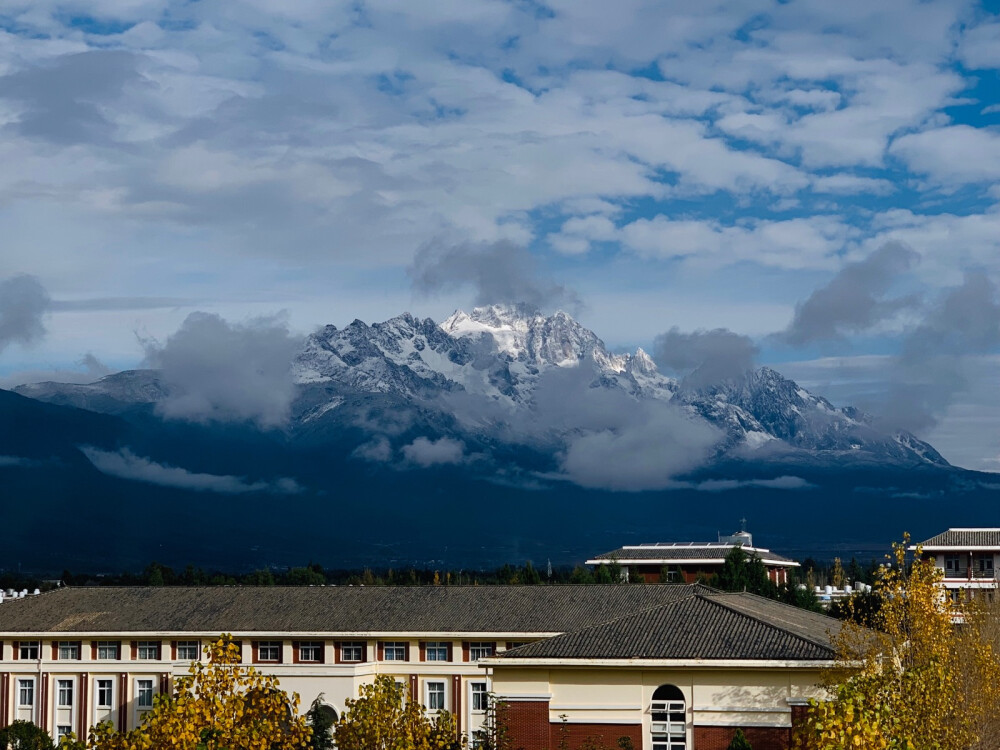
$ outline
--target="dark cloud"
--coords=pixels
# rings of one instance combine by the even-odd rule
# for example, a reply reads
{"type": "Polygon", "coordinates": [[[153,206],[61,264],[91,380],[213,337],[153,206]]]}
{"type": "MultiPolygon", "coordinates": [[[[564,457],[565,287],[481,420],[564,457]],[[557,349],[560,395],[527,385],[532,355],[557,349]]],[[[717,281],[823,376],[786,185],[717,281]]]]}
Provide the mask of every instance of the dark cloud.
{"type": "Polygon", "coordinates": [[[970,357],[995,351],[1000,345],[1000,297],[996,286],[984,272],[969,272],[960,286],[950,290],[926,313],[922,323],[906,335],[899,353],[890,366],[890,384],[887,402],[882,411],[886,425],[919,433],[935,424],[959,393],[968,388],[967,371],[970,357]]]}
{"type": "Polygon", "coordinates": [[[698,388],[737,378],[753,368],[758,350],[756,346],[749,337],[724,329],[702,330],[684,334],[675,327],[655,338],[653,352],[653,357],[657,364],[685,376],[685,383],[698,388]]]}
{"type": "Polygon", "coordinates": [[[293,478],[281,478],[271,481],[248,482],[245,478],[229,475],[218,475],[191,472],[185,469],[164,464],[136,455],[127,449],[113,452],[104,451],[84,445],[81,450],[88,459],[102,473],[125,479],[196,491],[208,491],[226,494],[242,494],[252,492],[267,492],[281,494],[297,494],[303,489],[293,478]]]}
{"type": "Polygon", "coordinates": [[[28,275],[18,275],[0,282],[0,353],[11,343],[30,344],[42,338],[45,333],[43,318],[51,303],[47,292],[36,278],[28,275]]]}
{"type": "Polygon", "coordinates": [[[422,294],[431,294],[471,286],[476,291],[475,304],[484,305],[501,303],[512,304],[522,303],[538,309],[550,309],[560,307],[576,310],[580,305],[577,295],[571,290],[543,278],[539,272],[534,257],[524,248],[507,240],[486,244],[462,244],[443,247],[431,242],[419,248],[409,271],[414,290],[422,294]]]}
{"type": "Polygon", "coordinates": [[[864,331],[905,307],[915,304],[916,300],[911,297],[886,299],[885,295],[896,277],[908,270],[919,260],[919,255],[898,242],[890,242],[875,251],[865,260],[847,265],[827,284],[817,289],[803,302],[797,305],[793,319],[786,330],[778,335],[779,339],[794,346],[842,338],[847,333],[864,331]]]}
{"type": "Polygon", "coordinates": [[[115,125],[105,117],[106,106],[120,97],[128,84],[141,78],[136,71],[137,56],[129,52],[109,50],[95,50],[58,57],[47,65],[20,71],[0,78],[0,98],[17,99],[26,109],[14,126],[20,134],[62,144],[88,143],[106,144],[114,141],[115,125]]]}
{"type": "Polygon", "coordinates": [[[293,358],[301,349],[301,339],[290,334],[286,322],[280,317],[259,318],[243,323],[229,323],[216,314],[197,312],[189,315],[180,328],[162,346],[154,342],[146,342],[148,365],[159,369],[170,394],[156,406],[164,417],[196,421],[251,421],[262,427],[275,427],[286,424],[295,389],[291,367],[293,358]]]}

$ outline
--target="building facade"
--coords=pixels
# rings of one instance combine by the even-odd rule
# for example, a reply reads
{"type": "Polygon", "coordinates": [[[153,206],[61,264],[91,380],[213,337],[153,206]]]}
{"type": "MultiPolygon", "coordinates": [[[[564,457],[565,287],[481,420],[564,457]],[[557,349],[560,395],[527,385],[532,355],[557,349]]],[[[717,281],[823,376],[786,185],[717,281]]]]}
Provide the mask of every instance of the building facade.
{"type": "Polygon", "coordinates": [[[991,597],[997,588],[997,575],[1000,570],[1000,528],[951,528],[917,545],[911,545],[909,549],[914,552],[920,546],[924,558],[932,560],[943,575],[942,584],[954,601],[959,601],[975,592],[980,592],[991,597]]]}
{"type": "MultiPolygon", "coordinates": [[[[462,734],[472,737],[485,721],[489,693],[502,692],[519,709],[514,718],[544,713],[546,733],[552,718],[566,712],[574,750],[596,724],[628,727],[638,738],[635,749],[663,750],[651,728],[661,713],[653,695],[660,683],[674,685],[683,693],[684,710],[673,712],[684,726],[686,747],[709,748],[707,719],[717,715],[749,730],[768,728],[788,731],[792,701],[814,696],[818,661],[813,658],[808,667],[766,654],[756,659],[725,658],[708,664],[694,653],[664,658],[647,650],[650,638],[663,643],[666,632],[702,633],[706,614],[730,599],[708,601],[713,591],[702,586],[648,585],[499,587],[341,587],[69,588],[0,604],[0,726],[21,718],[36,723],[56,737],[71,731],[82,737],[98,722],[110,721],[123,730],[138,726],[158,693],[169,692],[207,644],[227,632],[241,645],[242,661],[278,678],[284,690],[299,693],[303,711],[321,694],[325,710],[336,716],[376,675],[390,674],[430,711],[452,711],[462,734]],[[592,637],[601,626],[668,610],[675,613],[673,624],[636,622],[614,637],[622,644],[635,643],[635,656],[622,661],[624,651],[606,652],[592,665],[563,654],[560,638],[592,637]],[[551,642],[551,651],[524,651],[551,642]]],[[[715,622],[719,632],[730,629],[729,640],[746,641],[745,612],[715,622]]],[[[788,627],[798,627],[782,604],[764,614],[788,627]]],[[[754,745],[760,750],[784,745],[754,745]]]]}
{"type": "Polygon", "coordinates": [[[754,547],[751,533],[742,531],[730,536],[722,537],[716,542],[673,542],[653,543],[625,546],[613,551],[601,554],[587,561],[588,565],[596,566],[617,564],[621,566],[629,578],[639,577],[647,583],[664,582],[692,583],[706,581],[719,572],[726,558],[735,547],[741,547],[748,557],[755,554],[761,559],[767,569],[770,580],[779,585],[788,583],[790,569],[800,567],[798,562],[761,547],[754,547]]]}

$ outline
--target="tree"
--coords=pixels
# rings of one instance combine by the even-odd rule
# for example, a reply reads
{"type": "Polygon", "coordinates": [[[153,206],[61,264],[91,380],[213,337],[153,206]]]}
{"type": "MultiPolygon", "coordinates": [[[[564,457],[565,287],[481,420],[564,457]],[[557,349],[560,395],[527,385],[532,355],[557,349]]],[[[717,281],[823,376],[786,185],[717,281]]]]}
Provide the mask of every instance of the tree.
{"type": "Polygon", "coordinates": [[[306,714],[307,721],[312,731],[309,747],[313,750],[334,750],[335,746],[332,730],[336,723],[336,718],[332,711],[322,703],[323,694],[320,694],[313,702],[306,714]]]}
{"type": "Polygon", "coordinates": [[[47,731],[28,721],[16,720],[4,729],[0,729],[0,748],[14,750],[53,750],[55,746],[47,731]]]}
{"type": "Polygon", "coordinates": [[[752,750],[752,746],[743,733],[742,729],[737,728],[735,733],[726,750],[752,750]]]}
{"type": "Polygon", "coordinates": [[[227,635],[205,648],[209,663],[193,662],[188,675],[178,679],[174,695],[162,694],[155,697],[153,706],[137,729],[118,732],[109,721],[94,728],[88,746],[92,750],[234,750],[294,750],[307,748],[311,732],[304,717],[298,715],[298,696],[287,694],[279,689],[277,679],[241,665],[239,648],[227,635]]]}
{"type": "Polygon", "coordinates": [[[433,717],[428,716],[424,707],[414,700],[406,700],[406,689],[389,675],[377,675],[373,683],[361,685],[359,699],[347,699],[347,708],[334,727],[334,741],[338,750],[452,750],[460,747],[457,737],[457,730],[453,717],[448,712],[442,711],[433,717]]]}
{"type": "Polygon", "coordinates": [[[864,628],[855,621],[847,621],[835,639],[838,653],[837,666],[827,676],[829,700],[810,704],[804,726],[796,733],[795,748],[814,750],[830,750],[842,748],[966,750],[993,747],[997,730],[994,706],[1000,698],[1000,640],[992,637],[987,626],[996,621],[995,614],[973,604],[958,612],[939,585],[942,574],[930,560],[922,560],[919,548],[914,562],[907,572],[905,548],[910,538],[906,534],[902,543],[894,544],[892,564],[880,568],[873,590],[880,603],[873,613],[869,607],[865,613],[874,629],[864,628]]]}

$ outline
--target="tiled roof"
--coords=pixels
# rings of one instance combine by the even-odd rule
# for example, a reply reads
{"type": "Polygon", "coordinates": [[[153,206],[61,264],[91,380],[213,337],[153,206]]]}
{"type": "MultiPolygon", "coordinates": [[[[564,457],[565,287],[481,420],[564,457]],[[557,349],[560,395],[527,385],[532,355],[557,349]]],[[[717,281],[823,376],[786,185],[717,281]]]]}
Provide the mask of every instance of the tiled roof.
{"type": "MultiPolygon", "coordinates": [[[[621,562],[674,560],[681,562],[688,560],[722,560],[728,555],[735,545],[724,543],[703,543],[701,544],[673,544],[626,546],[614,551],[597,555],[593,560],[615,560],[621,562]]],[[[749,554],[756,552],[763,559],[794,564],[793,560],[762,548],[742,547],[749,554]]]]}
{"type": "Polygon", "coordinates": [[[689,591],[687,596],[642,612],[630,614],[609,622],[532,643],[500,654],[497,659],[684,659],[727,660],[829,660],[835,658],[835,651],[831,643],[831,634],[839,630],[841,623],[836,619],[745,593],[725,593],[702,589],[689,591]]]}
{"type": "Polygon", "coordinates": [[[68,588],[0,604],[0,633],[86,632],[182,632],[205,633],[240,632],[280,633],[285,632],[440,632],[563,633],[654,607],[688,595],[693,587],[677,585],[609,585],[409,587],[116,587],[68,588]]]}
{"type": "Polygon", "coordinates": [[[927,540],[922,543],[922,547],[995,547],[1000,548],[1000,528],[955,528],[950,529],[927,540]]]}

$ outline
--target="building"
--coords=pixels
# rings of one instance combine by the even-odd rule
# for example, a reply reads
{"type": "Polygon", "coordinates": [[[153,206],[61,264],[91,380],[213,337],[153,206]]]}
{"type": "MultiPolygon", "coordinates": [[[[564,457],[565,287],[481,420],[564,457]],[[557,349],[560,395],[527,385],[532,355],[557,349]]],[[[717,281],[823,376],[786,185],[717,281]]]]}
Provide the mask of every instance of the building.
{"type": "MultiPolygon", "coordinates": [[[[644,740],[634,747],[661,750],[649,728],[657,721],[645,694],[651,681],[675,685],[685,697],[683,716],[670,721],[684,723],[686,747],[712,748],[703,738],[713,716],[705,707],[718,705],[721,718],[753,728],[789,731],[791,705],[816,694],[817,670],[830,655],[819,643],[817,617],[748,595],[720,595],[702,586],[575,585],[500,587],[249,587],[69,588],[0,603],[0,726],[19,718],[35,722],[55,736],[71,731],[85,737],[90,726],[109,719],[122,729],[138,726],[157,693],[168,692],[208,642],[228,632],[241,644],[243,662],[278,677],[283,688],[300,694],[303,710],[321,693],[327,711],[335,715],[377,674],[391,674],[430,710],[445,709],[455,714],[461,732],[470,735],[485,721],[488,694],[502,685],[504,694],[550,717],[566,710],[571,724],[585,730],[593,715],[630,725],[644,740]],[[711,650],[669,650],[680,633],[711,650]],[[567,653],[567,644],[580,644],[581,652],[567,653]],[[548,642],[551,650],[523,650],[548,642]]],[[[837,621],[821,618],[827,629],[837,621]]]]}
{"type": "Polygon", "coordinates": [[[835,655],[830,636],[839,624],[831,618],[744,593],[723,593],[697,585],[680,587],[684,595],[657,607],[510,650],[486,660],[496,694],[503,702],[512,747],[541,750],[558,747],[564,737],[573,749],[590,738],[614,748],[622,737],[630,738],[633,747],[648,750],[724,750],[739,726],[756,750],[784,750],[790,746],[793,728],[803,720],[809,699],[824,697],[819,685],[822,670],[832,665],[835,655]]]}
{"type": "Polygon", "coordinates": [[[993,592],[997,587],[997,572],[1000,568],[1000,528],[951,528],[917,545],[910,545],[909,550],[914,551],[920,546],[924,559],[932,559],[943,574],[942,584],[956,602],[973,591],[993,592]]]}
{"type": "Polygon", "coordinates": [[[769,578],[778,585],[787,583],[789,569],[801,566],[798,562],[772,552],[768,549],[753,546],[752,535],[744,530],[727,537],[720,536],[718,542],[682,542],[650,543],[623,547],[588,560],[586,564],[595,566],[617,564],[627,571],[627,576],[640,576],[647,582],[676,582],[693,583],[707,580],[719,571],[729,553],[736,547],[741,547],[748,556],[755,554],[761,559],[768,571],[769,578]]]}

